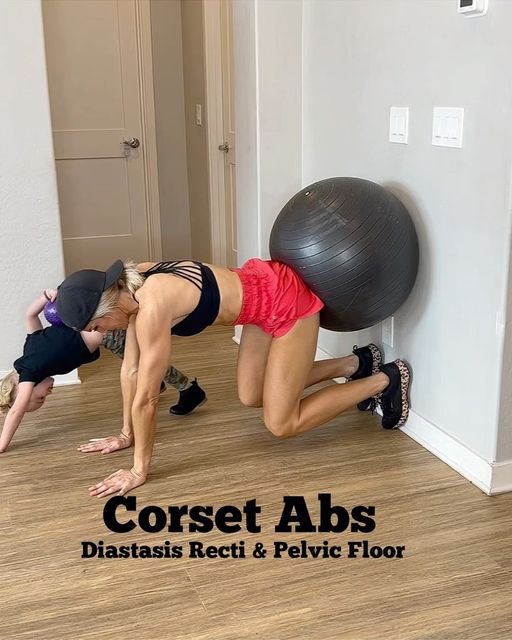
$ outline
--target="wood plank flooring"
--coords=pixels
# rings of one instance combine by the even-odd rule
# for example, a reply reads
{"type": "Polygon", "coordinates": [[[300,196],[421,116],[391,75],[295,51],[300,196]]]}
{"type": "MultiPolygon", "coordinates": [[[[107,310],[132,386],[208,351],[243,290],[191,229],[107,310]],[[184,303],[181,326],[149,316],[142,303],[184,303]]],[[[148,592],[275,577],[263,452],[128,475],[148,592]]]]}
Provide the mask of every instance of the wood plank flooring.
{"type": "Polygon", "coordinates": [[[378,417],[353,411],[301,437],[279,441],[264,429],[258,410],[246,409],[238,403],[235,386],[236,349],[229,329],[212,329],[193,339],[173,340],[174,364],[199,380],[210,401],[190,417],[170,419],[167,410],[177,396],[172,389],[162,396],[151,481],[136,491],[139,507],[150,505],[242,505],[254,497],[262,508],[260,534],[185,533],[110,533],[101,519],[104,501],[89,498],[86,488],[118,468],[130,466],[131,450],[109,455],[77,453],[76,446],[87,439],[119,432],[121,414],[117,359],[109,353],[81,370],[82,386],[57,388],[42,410],[26,419],[9,452],[0,456],[0,640],[64,640],[243,640],[512,640],[512,494],[489,498],[402,433],[381,430],[378,417]],[[258,540],[271,550],[274,541],[342,544],[350,540],[366,539],[372,544],[406,545],[405,559],[253,559],[80,559],[82,540],[103,541],[107,544],[160,544],[167,539],[186,546],[192,539],[215,545],[245,540],[247,549],[258,540]],[[375,505],[377,527],[373,533],[275,533],[284,495],[304,495],[313,518],[318,519],[317,493],[331,493],[334,503],[346,506],[375,505]]]}

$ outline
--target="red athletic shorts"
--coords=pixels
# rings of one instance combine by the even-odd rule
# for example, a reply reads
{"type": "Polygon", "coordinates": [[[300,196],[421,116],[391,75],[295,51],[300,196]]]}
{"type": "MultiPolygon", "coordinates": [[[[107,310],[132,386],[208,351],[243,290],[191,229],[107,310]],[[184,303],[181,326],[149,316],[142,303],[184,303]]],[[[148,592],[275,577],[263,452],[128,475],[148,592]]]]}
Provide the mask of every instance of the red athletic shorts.
{"type": "Polygon", "coordinates": [[[310,290],[296,273],[286,265],[276,261],[265,261],[255,258],[248,260],[240,269],[233,269],[240,277],[243,289],[243,298],[241,312],[235,323],[240,325],[253,324],[274,337],[281,337],[291,330],[299,319],[308,317],[318,312],[324,307],[324,303],[310,290]]]}

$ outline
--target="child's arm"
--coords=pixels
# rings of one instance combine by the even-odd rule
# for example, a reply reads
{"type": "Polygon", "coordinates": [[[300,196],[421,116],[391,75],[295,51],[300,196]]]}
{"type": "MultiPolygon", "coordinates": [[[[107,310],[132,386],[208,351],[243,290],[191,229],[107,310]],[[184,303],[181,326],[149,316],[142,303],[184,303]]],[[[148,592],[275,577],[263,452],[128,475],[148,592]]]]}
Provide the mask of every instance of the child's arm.
{"type": "Polygon", "coordinates": [[[25,414],[27,410],[34,385],[34,382],[19,382],[16,398],[13,405],[8,412],[6,416],[0,437],[0,453],[5,452],[9,445],[25,414]]]}
{"type": "Polygon", "coordinates": [[[103,334],[97,331],[81,331],[80,334],[89,351],[92,353],[98,349],[102,345],[103,339],[103,334]]]}
{"type": "Polygon", "coordinates": [[[43,310],[48,301],[52,301],[55,300],[57,294],[57,290],[51,289],[46,289],[40,296],[33,301],[26,311],[26,327],[27,333],[31,334],[32,333],[43,328],[40,320],[39,315],[43,310]]]}

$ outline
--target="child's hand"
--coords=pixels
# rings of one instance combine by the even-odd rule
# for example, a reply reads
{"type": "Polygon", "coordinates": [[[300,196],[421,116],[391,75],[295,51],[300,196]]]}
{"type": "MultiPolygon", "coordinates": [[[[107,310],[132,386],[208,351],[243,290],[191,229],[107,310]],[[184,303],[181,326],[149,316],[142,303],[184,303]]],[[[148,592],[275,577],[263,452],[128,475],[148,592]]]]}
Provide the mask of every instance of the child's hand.
{"type": "Polygon", "coordinates": [[[132,445],[133,438],[122,433],[118,436],[112,436],[104,438],[91,439],[88,443],[80,445],[77,450],[81,452],[95,452],[99,451],[102,453],[109,453],[127,448],[132,445]]]}
{"type": "Polygon", "coordinates": [[[44,293],[45,298],[49,301],[55,301],[58,291],[55,289],[46,289],[45,288],[44,293]]]}

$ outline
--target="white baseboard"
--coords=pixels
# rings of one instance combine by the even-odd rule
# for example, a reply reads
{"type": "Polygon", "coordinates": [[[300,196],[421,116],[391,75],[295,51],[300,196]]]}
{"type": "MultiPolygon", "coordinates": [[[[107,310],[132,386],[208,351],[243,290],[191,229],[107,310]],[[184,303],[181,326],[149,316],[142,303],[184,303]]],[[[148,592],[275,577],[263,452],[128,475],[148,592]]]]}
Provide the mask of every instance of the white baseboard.
{"type": "Polygon", "coordinates": [[[512,460],[501,462],[491,462],[477,454],[413,411],[411,411],[407,422],[401,430],[479,488],[488,495],[492,495],[512,491],[512,460]]]}
{"type": "Polygon", "coordinates": [[[315,361],[318,360],[332,359],[334,356],[325,350],[321,347],[317,345],[317,348],[315,356],[315,361]]]}
{"type": "Polygon", "coordinates": [[[240,344],[240,340],[242,332],[242,325],[236,325],[234,328],[234,334],[232,338],[234,342],[238,345],[240,344]]]}
{"type": "Polygon", "coordinates": [[[410,411],[408,422],[400,429],[406,434],[455,470],[486,493],[490,495],[493,491],[492,479],[493,467],[492,463],[483,458],[413,411],[410,411]]]}
{"type": "Polygon", "coordinates": [[[55,382],[55,386],[65,386],[69,385],[82,384],[78,374],[78,370],[76,369],[71,372],[67,374],[63,375],[58,375],[54,376],[55,382]]]}
{"type": "Polygon", "coordinates": [[[499,493],[510,492],[512,491],[512,459],[504,462],[494,463],[492,464],[493,469],[490,494],[494,495],[499,493]]]}

